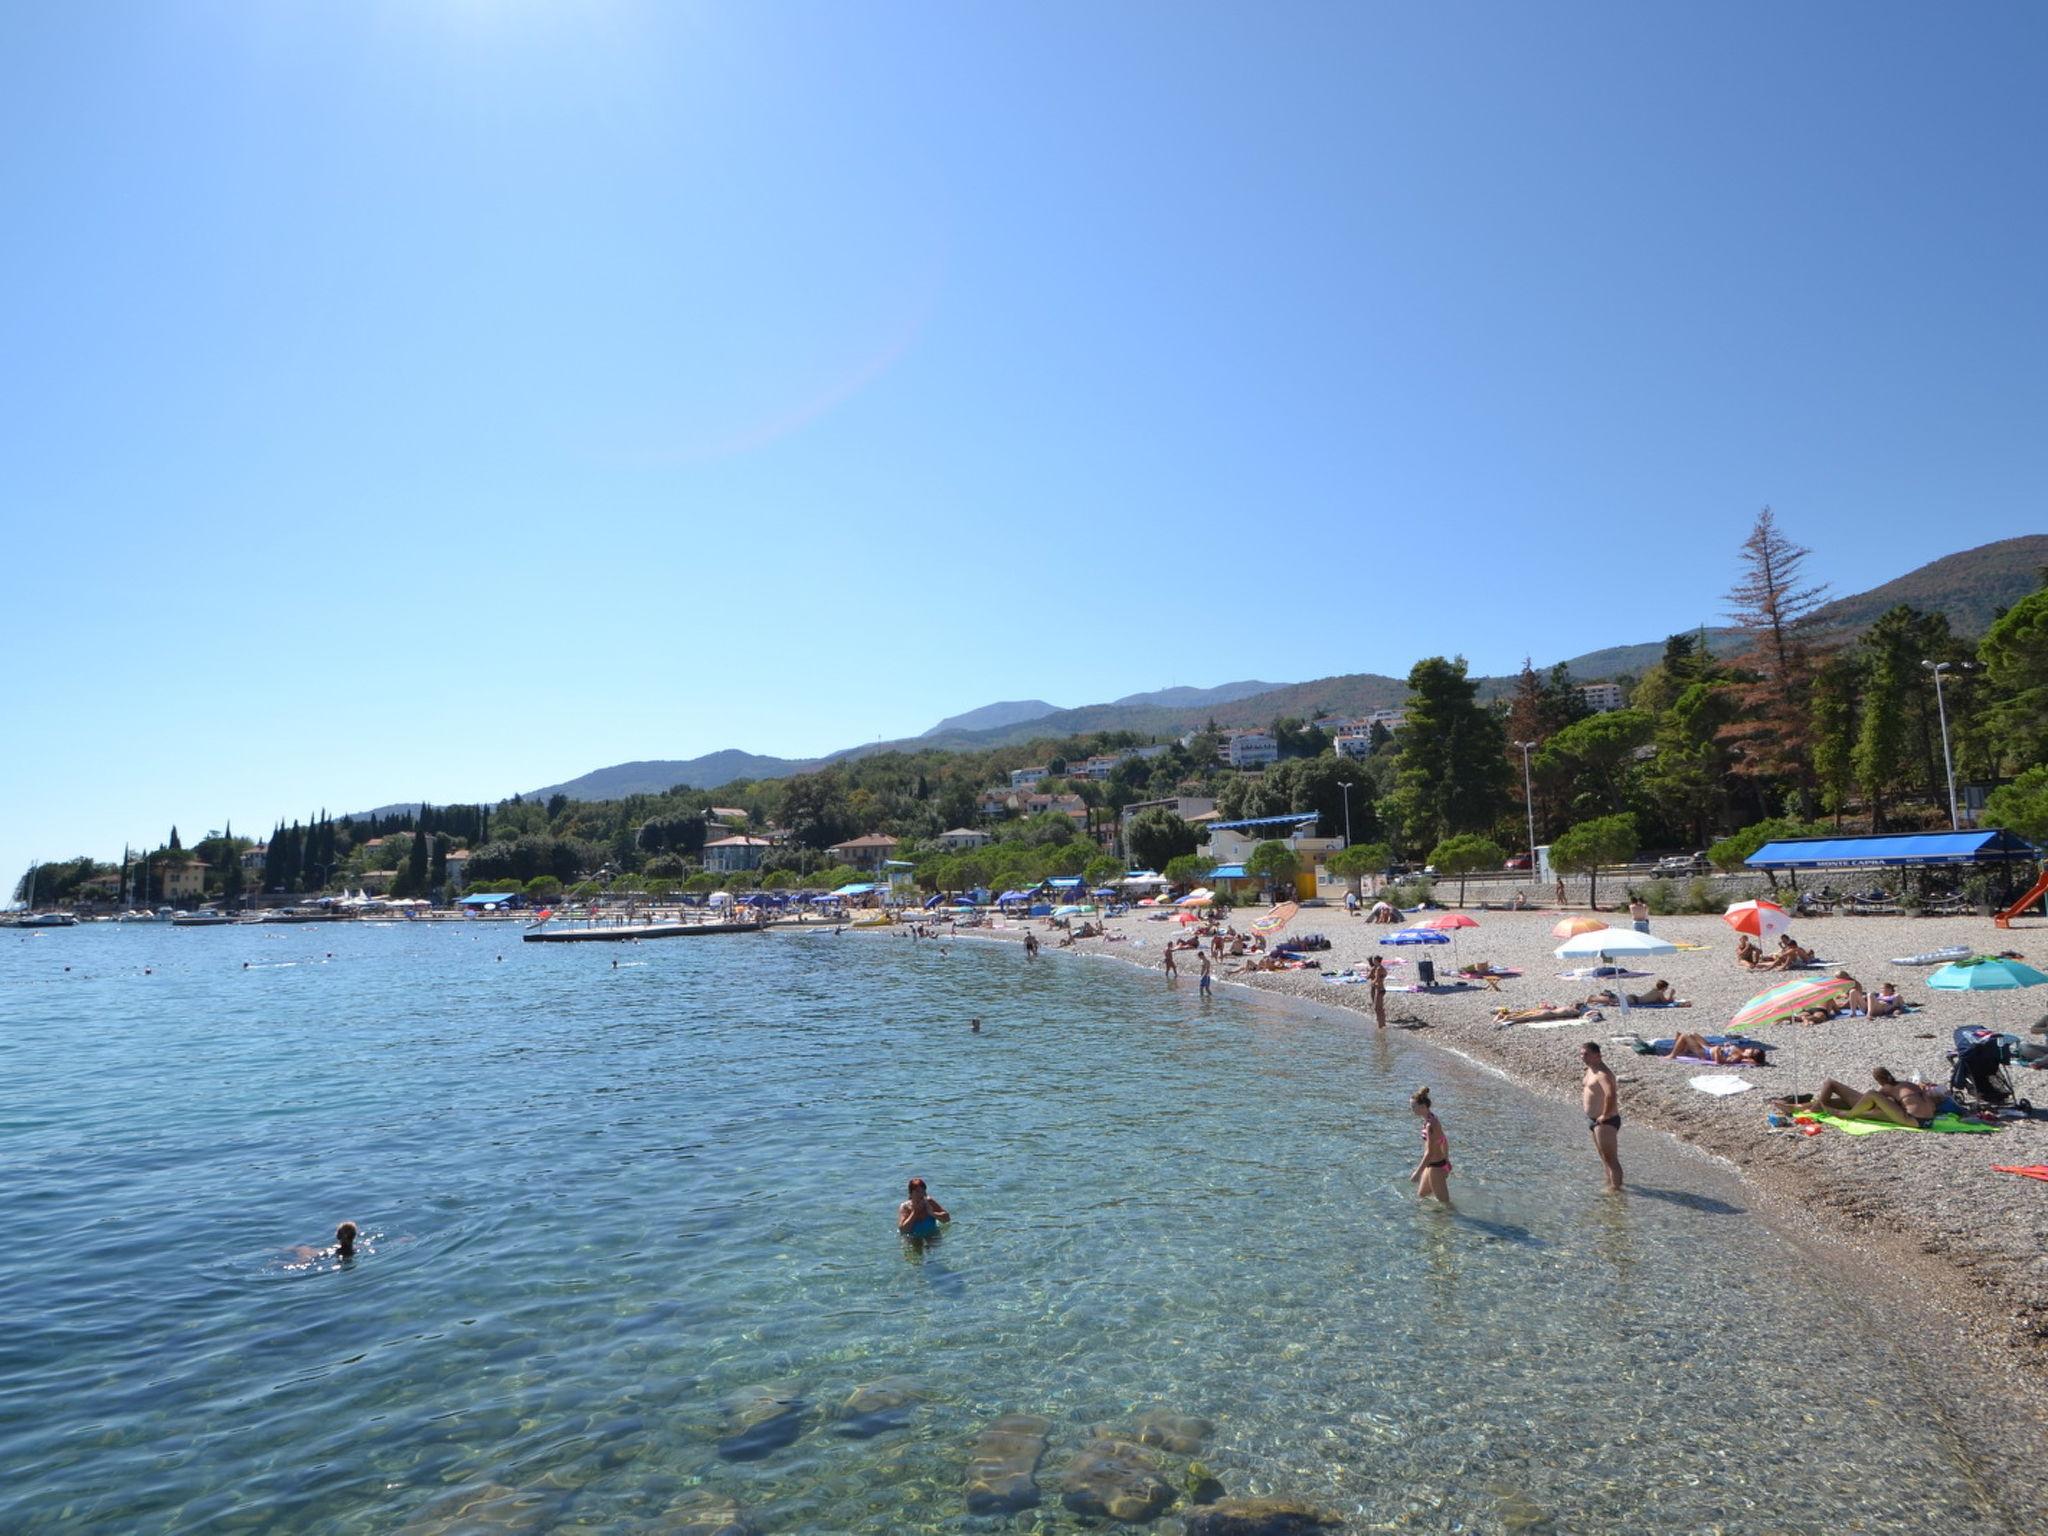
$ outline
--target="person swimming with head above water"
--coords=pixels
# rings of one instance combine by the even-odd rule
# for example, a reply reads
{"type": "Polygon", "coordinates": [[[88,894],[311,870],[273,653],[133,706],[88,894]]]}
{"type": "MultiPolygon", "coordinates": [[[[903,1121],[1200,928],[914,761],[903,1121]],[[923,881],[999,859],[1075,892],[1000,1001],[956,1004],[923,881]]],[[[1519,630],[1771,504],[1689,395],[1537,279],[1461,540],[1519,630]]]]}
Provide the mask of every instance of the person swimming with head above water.
{"type": "Polygon", "coordinates": [[[936,1236],[942,1223],[950,1223],[950,1215],[942,1205],[929,1197],[925,1181],[917,1176],[908,1181],[908,1197],[899,1205],[898,1230],[902,1236],[920,1238],[936,1236]]]}
{"type": "Polygon", "coordinates": [[[291,1250],[294,1260],[301,1264],[309,1265],[320,1260],[331,1257],[343,1261],[350,1261],[355,1257],[358,1234],[357,1223],[345,1220],[338,1225],[335,1234],[335,1242],[333,1248],[318,1248],[302,1245],[291,1250]]]}

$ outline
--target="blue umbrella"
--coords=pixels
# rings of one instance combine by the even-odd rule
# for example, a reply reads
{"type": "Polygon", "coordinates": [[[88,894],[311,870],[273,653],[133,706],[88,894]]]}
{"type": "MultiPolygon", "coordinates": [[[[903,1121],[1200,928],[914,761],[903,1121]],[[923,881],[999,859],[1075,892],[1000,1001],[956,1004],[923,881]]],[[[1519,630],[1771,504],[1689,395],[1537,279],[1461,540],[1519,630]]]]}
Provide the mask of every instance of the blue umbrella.
{"type": "Polygon", "coordinates": [[[1942,967],[1929,976],[1927,986],[1935,989],[1969,991],[2014,990],[2048,983],[2048,975],[2017,960],[1985,956],[1956,961],[1942,967]]]}
{"type": "Polygon", "coordinates": [[[1449,934],[1436,930],[1410,928],[1399,930],[1383,937],[1378,942],[1382,945],[1449,944],[1451,940],[1449,934]]]}

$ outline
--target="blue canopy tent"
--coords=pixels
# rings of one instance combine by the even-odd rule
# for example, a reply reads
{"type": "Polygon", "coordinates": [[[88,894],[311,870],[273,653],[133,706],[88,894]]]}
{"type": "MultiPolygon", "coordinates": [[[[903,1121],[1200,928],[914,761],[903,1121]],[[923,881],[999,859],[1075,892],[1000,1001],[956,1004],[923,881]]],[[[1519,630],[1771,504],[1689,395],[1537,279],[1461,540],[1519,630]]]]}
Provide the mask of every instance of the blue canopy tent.
{"type": "Polygon", "coordinates": [[[842,898],[869,894],[882,888],[874,883],[850,883],[839,888],[831,894],[836,898],[842,898]]]}
{"type": "Polygon", "coordinates": [[[1054,891],[1069,891],[1082,889],[1084,883],[1083,878],[1078,876],[1070,877],[1052,877],[1044,883],[1054,891]]]}
{"type": "Polygon", "coordinates": [[[478,909],[501,906],[517,907],[523,898],[520,892],[505,892],[503,893],[478,893],[460,897],[459,905],[472,909],[478,909]]]}
{"type": "Polygon", "coordinates": [[[809,898],[813,904],[831,904],[836,903],[841,899],[837,896],[830,894],[824,894],[809,898]]]}
{"type": "Polygon", "coordinates": [[[1744,861],[1752,868],[1777,872],[1835,869],[2008,865],[2032,862],[2040,856],[2031,843],[2001,828],[1966,831],[1880,834],[1864,836],[1784,839],[1767,843],[1744,861]]]}
{"type": "Polygon", "coordinates": [[[1212,880],[1240,880],[1248,878],[1243,863],[1232,863],[1218,866],[1210,871],[1206,878],[1212,880]]]}

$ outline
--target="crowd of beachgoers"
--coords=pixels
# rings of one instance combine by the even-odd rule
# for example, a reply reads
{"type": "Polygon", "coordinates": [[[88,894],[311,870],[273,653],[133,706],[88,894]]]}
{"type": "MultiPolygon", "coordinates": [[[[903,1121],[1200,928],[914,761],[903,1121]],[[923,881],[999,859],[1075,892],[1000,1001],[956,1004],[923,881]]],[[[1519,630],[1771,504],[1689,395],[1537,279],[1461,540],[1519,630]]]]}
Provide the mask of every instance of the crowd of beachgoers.
{"type": "MultiPolygon", "coordinates": [[[[1386,1025],[1503,1070],[1540,1094],[1580,1100],[1587,1080],[1582,1047],[1596,1041],[1613,1072],[1628,1137],[1665,1131],[1736,1165],[1788,1224],[1823,1242],[1848,1244],[1879,1266],[1911,1274],[1917,1291],[1998,1343],[2004,1359],[2037,1377],[2048,1360],[2048,1186],[1995,1169],[2048,1163],[2048,1118],[2005,1118],[1997,1130],[1868,1134],[1804,1117],[1798,1099],[1832,1080],[1860,1094],[1883,1086],[1875,1070],[1946,1100],[1957,1027],[1982,1024],[2040,1042],[2048,991],[1948,992],[1927,986],[1935,965],[1900,963],[1935,950],[2022,954],[2048,966],[2048,923],[1998,930],[1987,918],[1835,917],[1795,921],[1792,939],[1812,960],[1798,971],[1753,967],[1737,954],[1741,937],[1720,916],[1661,916],[1647,924],[1677,951],[1627,962],[1624,976],[1595,975],[1596,959],[1559,960],[1559,923],[1590,914],[1545,903],[1530,911],[1472,911],[1449,945],[1387,945],[1395,926],[1334,904],[1300,909],[1283,932],[1261,937],[1252,926],[1262,909],[1241,909],[1213,927],[1187,923],[1166,906],[1052,921],[997,918],[971,932],[1047,950],[1102,954],[1159,972],[1163,987],[1239,984],[1353,1012],[1358,1029],[1377,1028],[1369,962],[1384,961],[1386,1025]],[[1769,1047],[1765,1062],[1684,1060],[1644,1049],[1687,1033],[1715,1039],[1751,998],[1793,976],[1832,979],[1839,970],[1853,978],[1864,999],[1896,994],[1899,1011],[1831,1008],[1753,1032],[1769,1047]],[[1275,950],[1311,935],[1327,943],[1275,963],[1275,950]],[[1620,994],[1644,998],[1656,991],[1664,1006],[1623,1006],[1620,994]],[[1421,984],[1426,959],[1437,985],[1421,984]]],[[[2010,1069],[2018,1094],[2048,1107],[2048,1070],[2010,1069]]],[[[941,915],[908,918],[934,937],[956,933],[941,915]]],[[[1434,1108],[1449,1123],[1455,1152],[1456,1107],[1439,1096],[1434,1108]]],[[[1626,910],[1599,913],[1599,921],[1632,930],[1626,910]]],[[[1595,1147],[1588,1145],[1586,1177],[1604,1176],[1595,1147]]]]}

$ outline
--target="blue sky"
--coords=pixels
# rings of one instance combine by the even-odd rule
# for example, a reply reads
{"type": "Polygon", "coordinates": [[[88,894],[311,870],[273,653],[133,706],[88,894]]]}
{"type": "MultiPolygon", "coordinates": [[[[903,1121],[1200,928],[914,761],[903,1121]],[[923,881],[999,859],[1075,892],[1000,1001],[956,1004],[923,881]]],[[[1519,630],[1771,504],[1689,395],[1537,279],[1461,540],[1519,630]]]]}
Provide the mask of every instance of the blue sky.
{"type": "Polygon", "coordinates": [[[0,612],[11,658],[0,699],[0,867],[213,827],[403,799],[496,797],[617,761],[738,747],[797,756],[909,732],[995,698],[1083,703],[1170,684],[1404,670],[1420,654],[1461,651],[1488,672],[1715,620],[1748,519],[1768,501],[1839,591],[1869,586],[1943,552],[2043,527],[2045,22],[2039,7],[1225,4],[875,6],[489,3],[0,5],[0,510],[0,612]]]}

